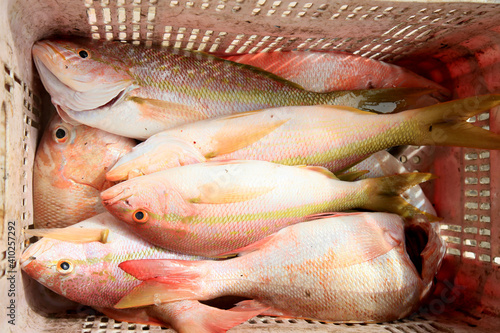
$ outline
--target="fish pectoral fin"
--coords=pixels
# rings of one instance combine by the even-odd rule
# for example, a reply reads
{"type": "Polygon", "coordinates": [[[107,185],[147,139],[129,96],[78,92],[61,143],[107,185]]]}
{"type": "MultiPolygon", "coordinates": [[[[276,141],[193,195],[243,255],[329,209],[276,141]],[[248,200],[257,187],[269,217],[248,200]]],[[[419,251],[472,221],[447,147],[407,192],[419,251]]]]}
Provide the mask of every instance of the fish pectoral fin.
{"type": "Polygon", "coordinates": [[[348,172],[338,175],[337,176],[338,179],[344,181],[354,181],[358,179],[369,172],[369,170],[361,170],[359,171],[354,171],[348,172]]]}
{"type": "Polygon", "coordinates": [[[183,115],[188,117],[188,119],[197,119],[199,120],[207,118],[204,114],[197,109],[183,104],[160,100],[143,98],[135,96],[131,96],[127,98],[127,99],[137,104],[142,113],[149,116],[154,118],[154,114],[163,115],[169,113],[173,114],[176,113],[178,118],[179,115],[183,115]]]}
{"type": "Polygon", "coordinates": [[[188,202],[200,204],[223,204],[241,202],[254,199],[266,194],[274,189],[271,187],[262,187],[258,188],[239,186],[231,186],[227,188],[221,187],[216,181],[211,183],[207,183],[198,187],[199,192],[199,196],[195,198],[191,198],[188,202]]]}
{"type": "Polygon", "coordinates": [[[340,179],[332,173],[332,172],[325,168],[320,166],[313,166],[303,165],[299,165],[295,167],[307,169],[313,171],[318,172],[324,175],[329,178],[334,179],[340,179]]]}
{"type": "Polygon", "coordinates": [[[120,299],[120,301],[114,305],[114,308],[119,309],[124,309],[150,305],[173,302],[182,300],[193,299],[198,299],[200,296],[189,289],[184,289],[181,287],[174,289],[170,286],[161,282],[153,280],[149,280],[143,282],[132,290],[132,291],[120,299]]]}
{"type": "Polygon", "coordinates": [[[99,241],[97,242],[105,243],[107,242],[107,238],[109,234],[109,229],[87,228],[68,227],[66,228],[59,228],[37,229],[26,229],[25,232],[31,236],[44,237],[60,240],[77,243],[85,243],[99,241]]]}
{"type": "Polygon", "coordinates": [[[219,121],[227,123],[214,135],[213,139],[215,143],[213,151],[205,155],[206,158],[212,158],[221,155],[228,154],[251,145],[269,134],[290,120],[291,119],[280,119],[277,117],[270,118],[266,121],[262,121],[257,124],[248,118],[258,114],[258,111],[240,113],[219,119],[219,121]],[[229,119],[233,119],[237,117],[237,122],[229,121],[229,119]]]}

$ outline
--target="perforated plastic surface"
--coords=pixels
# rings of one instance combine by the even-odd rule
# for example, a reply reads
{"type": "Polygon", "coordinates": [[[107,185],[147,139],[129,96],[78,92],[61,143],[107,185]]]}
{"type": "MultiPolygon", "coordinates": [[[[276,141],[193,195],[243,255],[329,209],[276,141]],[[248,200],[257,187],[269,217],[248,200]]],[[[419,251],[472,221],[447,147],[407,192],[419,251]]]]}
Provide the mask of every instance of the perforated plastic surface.
{"type": "MultiPolygon", "coordinates": [[[[55,34],[67,34],[128,41],[136,43],[168,45],[222,54],[294,50],[342,51],[399,64],[450,88],[454,98],[500,92],[500,6],[493,1],[412,1],[342,1],[185,0],[65,0],[3,0],[0,4],[0,206],[2,249],[0,256],[1,331],[58,332],[131,332],[158,331],[159,327],[120,323],[51,294],[17,270],[19,256],[28,242],[21,230],[32,225],[32,167],[39,129],[52,110],[49,98],[41,86],[31,60],[30,49],[34,41],[55,34]]],[[[443,219],[440,230],[448,245],[448,254],[439,275],[435,298],[415,316],[398,322],[365,325],[327,324],[314,321],[279,319],[259,317],[235,328],[232,332],[279,332],[300,331],[333,332],[443,332],[498,331],[500,324],[500,209],[498,194],[500,184],[500,152],[457,148],[429,148],[409,147],[397,154],[409,170],[432,171],[441,177],[425,188],[443,219]]],[[[477,125],[500,133],[500,110],[496,109],[472,119],[477,125]]]]}

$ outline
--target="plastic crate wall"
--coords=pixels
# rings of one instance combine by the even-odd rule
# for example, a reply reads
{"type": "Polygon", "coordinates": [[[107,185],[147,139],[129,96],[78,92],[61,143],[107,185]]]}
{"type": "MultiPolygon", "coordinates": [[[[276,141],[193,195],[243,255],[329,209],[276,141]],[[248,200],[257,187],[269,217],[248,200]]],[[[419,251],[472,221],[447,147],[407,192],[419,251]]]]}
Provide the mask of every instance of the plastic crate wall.
{"type": "MultiPolygon", "coordinates": [[[[1,331],[58,332],[131,332],[160,331],[158,327],[116,322],[53,296],[18,271],[19,256],[29,241],[24,238],[21,230],[32,225],[32,166],[39,130],[51,109],[50,100],[40,84],[31,59],[30,49],[33,41],[56,34],[75,34],[89,37],[131,41],[135,43],[168,45],[224,54],[284,50],[344,51],[405,66],[452,89],[455,98],[488,93],[500,93],[500,6],[491,1],[413,1],[347,1],[191,0],[65,0],[2,0],[0,4],[0,204],[2,250],[0,257],[1,331]],[[15,302],[15,326],[8,323],[11,299],[15,302]],[[14,297],[8,296],[12,288],[16,292],[14,297]]],[[[498,330],[500,318],[500,208],[498,195],[500,152],[457,148],[426,148],[410,147],[400,153],[400,158],[410,170],[432,171],[441,177],[425,188],[435,203],[437,211],[444,219],[441,224],[442,233],[448,244],[448,254],[439,275],[435,299],[416,316],[393,323],[357,325],[257,317],[231,331],[238,332],[279,332],[300,331],[333,332],[461,332],[498,330]]],[[[500,113],[498,108],[470,120],[500,134],[500,113]]]]}

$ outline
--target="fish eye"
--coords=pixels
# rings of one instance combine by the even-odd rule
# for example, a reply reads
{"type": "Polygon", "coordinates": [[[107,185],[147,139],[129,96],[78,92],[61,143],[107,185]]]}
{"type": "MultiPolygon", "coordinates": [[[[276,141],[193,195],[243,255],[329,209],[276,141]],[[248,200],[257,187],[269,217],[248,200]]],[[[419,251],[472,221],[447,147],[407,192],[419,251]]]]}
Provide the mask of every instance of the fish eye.
{"type": "Polygon", "coordinates": [[[89,55],[88,51],[81,49],[83,50],[79,50],[78,53],[80,57],[84,59],[88,57],[89,57],[89,55]]]}
{"type": "Polygon", "coordinates": [[[62,260],[60,260],[57,264],[57,271],[62,274],[68,274],[72,272],[74,268],[74,267],[71,261],[64,259],[62,260]]]}
{"type": "Polygon", "coordinates": [[[69,137],[68,132],[65,128],[59,126],[59,127],[56,128],[54,132],[54,137],[55,141],[59,143],[63,143],[67,141],[68,137],[69,137]]]}
{"type": "Polygon", "coordinates": [[[148,221],[149,217],[148,213],[145,210],[141,209],[137,209],[133,214],[133,220],[138,223],[144,223],[148,221]]]}

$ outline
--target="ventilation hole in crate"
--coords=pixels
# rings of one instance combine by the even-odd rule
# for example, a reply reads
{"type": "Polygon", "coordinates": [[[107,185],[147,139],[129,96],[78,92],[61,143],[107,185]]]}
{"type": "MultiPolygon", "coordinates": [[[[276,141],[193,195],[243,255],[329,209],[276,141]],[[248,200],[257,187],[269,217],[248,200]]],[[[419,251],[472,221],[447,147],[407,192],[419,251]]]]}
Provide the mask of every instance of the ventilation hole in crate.
{"type": "Polygon", "coordinates": [[[91,333],[91,330],[89,329],[84,329],[83,328],[82,333],[91,333]]]}
{"type": "Polygon", "coordinates": [[[490,203],[486,202],[487,203],[481,203],[480,205],[480,209],[483,210],[490,210],[490,203]]]}
{"type": "Polygon", "coordinates": [[[440,226],[441,230],[447,230],[456,232],[460,232],[462,231],[462,227],[459,225],[451,225],[441,224],[440,226]]]}
{"type": "Polygon", "coordinates": [[[486,223],[490,223],[491,221],[491,220],[490,216],[482,215],[480,217],[480,222],[486,223]]]}
{"type": "Polygon", "coordinates": [[[476,153],[469,153],[465,154],[465,159],[468,160],[476,160],[478,158],[478,154],[476,153]]]}
{"type": "Polygon", "coordinates": [[[257,324],[257,321],[253,319],[251,319],[247,321],[249,322],[247,323],[252,324],[257,324]]]}
{"type": "Polygon", "coordinates": [[[297,321],[293,319],[289,319],[288,322],[293,324],[297,323],[297,321]]]}
{"type": "Polygon", "coordinates": [[[464,245],[471,246],[475,246],[477,245],[477,241],[473,239],[465,239],[463,242],[464,245]]]}
{"type": "Polygon", "coordinates": [[[128,324],[127,329],[128,330],[135,330],[137,326],[135,325],[137,324],[128,324]]]}
{"type": "Polygon", "coordinates": [[[476,165],[466,165],[465,167],[465,171],[468,172],[477,172],[478,170],[478,166],[476,165]]]}
{"type": "Polygon", "coordinates": [[[488,164],[484,164],[479,167],[480,171],[485,172],[490,171],[490,165],[488,164]]]}
{"type": "Polygon", "coordinates": [[[493,263],[500,265],[500,257],[496,257],[493,259],[493,263]]]}
{"type": "Polygon", "coordinates": [[[445,241],[449,243],[460,244],[460,238],[451,236],[442,236],[442,237],[445,241]]]}
{"type": "Polygon", "coordinates": [[[460,254],[461,254],[459,249],[451,248],[447,248],[446,251],[446,253],[451,255],[460,256],[460,254]]]}
{"type": "MultiPolygon", "coordinates": [[[[478,230],[478,228],[476,227],[465,227],[464,229],[464,233],[477,234],[478,230]]],[[[477,221],[477,218],[476,219],[477,221]]]]}
{"type": "Polygon", "coordinates": [[[478,178],[474,177],[466,177],[465,180],[465,184],[469,185],[473,185],[478,184],[478,178]]]}
{"type": "Polygon", "coordinates": [[[143,325],[142,328],[143,331],[149,331],[150,330],[150,326],[148,325],[143,325]]]}
{"type": "Polygon", "coordinates": [[[479,247],[485,249],[490,249],[491,247],[491,246],[490,242],[485,241],[481,241],[479,244],[479,247]]]}
{"type": "Polygon", "coordinates": [[[476,258],[476,254],[473,252],[468,251],[464,251],[463,253],[463,257],[466,258],[470,259],[474,259],[476,258]]]}
{"type": "Polygon", "coordinates": [[[465,208],[468,209],[477,209],[479,206],[480,205],[476,202],[466,202],[465,204],[465,208]]]}
{"type": "Polygon", "coordinates": [[[481,183],[479,184],[487,185],[485,184],[490,184],[490,177],[481,177],[479,181],[481,183]]]}
{"type": "Polygon", "coordinates": [[[483,151],[485,152],[481,152],[479,155],[479,158],[482,159],[490,158],[490,152],[488,151],[483,151]]]}
{"type": "Polygon", "coordinates": [[[477,197],[478,195],[478,191],[476,190],[466,190],[465,193],[466,196],[469,197],[477,197]]]}
{"type": "Polygon", "coordinates": [[[476,116],[472,116],[474,117],[470,117],[468,120],[467,118],[467,122],[472,123],[476,122],[476,116]]]}
{"type": "Polygon", "coordinates": [[[490,229],[485,228],[481,228],[480,230],[479,228],[479,234],[485,236],[491,236],[491,232],[490,229]]]}
{"type": "Polygon", "coordinates": [[[464,216],[464,220],[467,221],[474,222],[478,220],[478,216],[475,214],[465,214],[464,216]]]}

